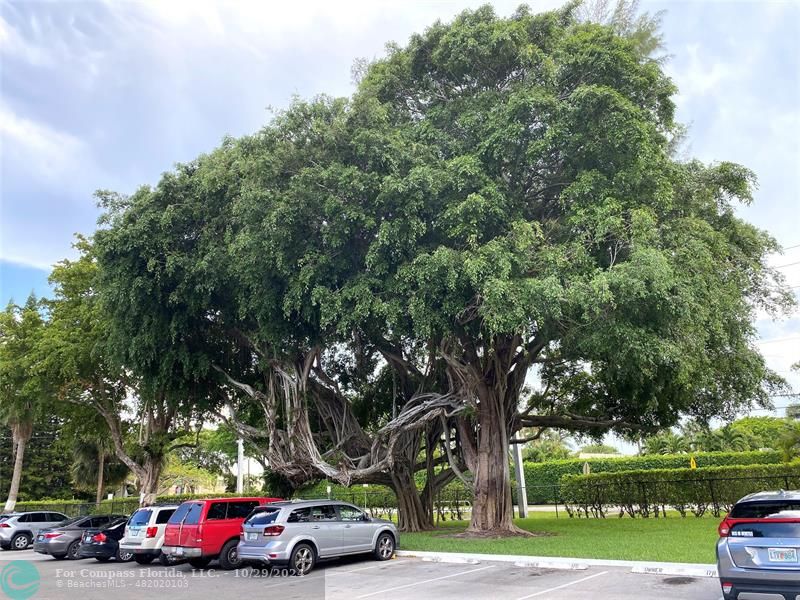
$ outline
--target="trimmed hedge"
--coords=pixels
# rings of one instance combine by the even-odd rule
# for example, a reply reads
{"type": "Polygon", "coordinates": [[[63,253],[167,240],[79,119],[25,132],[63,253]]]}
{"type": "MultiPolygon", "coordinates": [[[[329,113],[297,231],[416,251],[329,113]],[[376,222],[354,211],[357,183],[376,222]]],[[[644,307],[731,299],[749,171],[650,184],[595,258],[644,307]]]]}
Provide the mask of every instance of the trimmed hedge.
{"type": "Polygon", "coordinates": [[[589,463],[593,474],[597,473],[662,469],[678,469],[688,467],[691,456],[695,457],[698,468],[718,466],[726,466],[760,464],[777,464],[782,462],[783,456],[779,451],[768,451],[736,452],[717,452],[673,455],[652,455],[599,459],[571,459],[537,463],[528,462],[524,464],[528,504],[551,504],[556,502],[558,486],[565,475],[582,475],[584,463],[589,463]]]}
{"type": "Polygon", "coordinates": [[[710,512],[716,517],[729,510],[739,499],[748,494],[766,490],[800,488],[800,460],[788,464],[768,465],[754,465],[698,468],[641,470],[583,475],[567,475],[562,479],[561,488],[562,499],[570,516],[604,517],[613,510],[621,517],[664,517],[668,507],[677,511],[684,517],[690,512],[698,517],[710,512]]]}

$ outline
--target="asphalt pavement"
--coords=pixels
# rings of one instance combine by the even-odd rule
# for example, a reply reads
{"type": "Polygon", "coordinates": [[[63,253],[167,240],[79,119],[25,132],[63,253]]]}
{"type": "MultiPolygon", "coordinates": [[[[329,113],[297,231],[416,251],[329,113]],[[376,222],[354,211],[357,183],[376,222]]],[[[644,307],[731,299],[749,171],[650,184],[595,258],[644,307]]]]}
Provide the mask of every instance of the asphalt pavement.
{"type": "Polygon", "coordinates": [[[535,598],[543,600],[572,599],[601,600],[721,600],[719,582],[713,578],[697,578],[634,574],[625,568],[591,566],[583,570],[540,569],[503,563],[452,564],[429,562],[413,558],[399,558],[379,563],[369,558],[354,557],[322,563],[308,576],[300,578],[246,568],[222,572],[214,562],[205,570],[194,570],[187,564],[165,567],[159,565],[141,566],[135,563],[101,563],[92,559],[71,561],[54,559],[28,551],[0,553],[0,600],[5,596],[13,600],[78,600],[106,599],[125,600],[159,597],[169,600],[274,597],[283,600],[373,600],[386,599],[443,600],[526,600],[535,598]],[[39,584],[35,594],[23,597],[17,588],[8,588],[15,581],[25,586],[39,584]]]}

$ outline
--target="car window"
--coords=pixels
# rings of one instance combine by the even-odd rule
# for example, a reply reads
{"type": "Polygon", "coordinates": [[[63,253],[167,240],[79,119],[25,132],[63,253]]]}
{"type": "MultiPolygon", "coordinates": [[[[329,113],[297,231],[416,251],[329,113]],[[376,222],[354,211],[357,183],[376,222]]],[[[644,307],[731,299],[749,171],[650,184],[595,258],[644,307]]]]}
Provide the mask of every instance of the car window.
{"type": "Polygon", "coordinates": [[[107,525],[109,521],[108,517],[93,517],[85,526],[89,528],[101,528],[107,525]]]}
{"type": "Polygon", "coordinates": [[[311,519],[311,508],[305,507],[307,508],[300,508],[293,510],[287,518],[287,522],[309,522],[311,519]]]}
{"type": "Polygon", "coordinates": [[[148,524],[152,515],[152,510],[148,509],[139,509],[132,515],[129,521],[129,525],[136,526],[144,526],[148,524]]]}
{"type": "Polygon", "coordinates": [[[210,506],[206,518],[208,520],[218,520],[225,519],[226,515],[227,503],[221,502],[213,502],[210,506]]]}
{"type": "Polygon", "coordinates": [[[195,502],[187,502],[180,505],[171,516],[168,521],[169,524],[197,524],[202,510],[203,504],[195,502]]]}
{"type": "MultiPolygon", "coordinates": [[[[793,512],[800,511],[800,501],[766,501],[764,502],[746,502],[735,505],[730,514],[730,518],[742,519],[780,518],[782,513],[793,512]]],[[[787,515],[787,518],[795,518],[791,515],[787,515]]]]}
{"type": "Polygon", "coordinates": [[[254,512],[246,518],[245,525],[252,526],[258,526],[270,524],[275,522],[280,512],[280,508],[267,508],[265,509],[261,509],[254,512]]]}
{"type": "Polygon", "coordinates": [[[30,514],[26,514],[21,516],[17,519],[18,524],[19,523],[26,523],[30,522],[30,518],[31,516],[30,514]]]}
{"type": "Polygon", "coordinates": [[[46,522],[46,513],[38,512],[34,513],[31,513],[30,517],[29,522],[36,523],[46,522]]]}
{"type": "Polygon", "coordinates": [[[77,516],[79,517],[74,517],[66,519],[58,523],[58,527],[63,527],[74,526],[79,524],[87,518],[83,516],[77,516]]]}
{"type": "Polygon", "coordinates": [[[337,517],[335,507],[332,505],[324,505],[322,506],[312,507],[312,520],[317,521],[335,521],[337,517]]]}
{"type": "Polygon", "coordinates": [[[232,519],[245,519],[249,514],[259,503],[258,501],[237,501],[228,503],[227,518],[232,519]]]}
{"type": "Polygon", "coordinates": [[[199,523],[202,510],[204,505],[200,503],[194,503],[189,505],[189,509],[183,522],[186,525],[195,525],[199,523]]]}
{"type": "Polygon", "coordinates": [[[69,518],[64,515],[60,513],[47,513],[48,519],[46,519],[50,522],[59,522],[67,520],[69,518]]]}
{"type": "Polygon", "coordinates": [[[155,524],[162,524],[167,523],[170,518],[174,513],[176,509],[163,509],[157,513],[155,524]]]}
{"type": "Polygon", "coordinates": [[[338,506],[340,521],[363,521],[364,513],[360,510],[354,507],[348,506],[338,506]]]}

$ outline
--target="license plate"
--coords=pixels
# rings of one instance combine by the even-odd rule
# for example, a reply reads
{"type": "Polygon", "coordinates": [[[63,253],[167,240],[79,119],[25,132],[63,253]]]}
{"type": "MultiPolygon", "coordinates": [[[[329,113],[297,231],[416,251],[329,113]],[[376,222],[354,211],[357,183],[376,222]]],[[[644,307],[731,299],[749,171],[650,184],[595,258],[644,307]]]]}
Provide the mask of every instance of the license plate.
{"type": "Polygon", "coordinates": [[[130,529],[131,537],[139,537],[141,532],[141,529],[137,528],[132,528],[130,529]]]}
{"type": "Polygon", "coordinates": [[[184,554],[184,550],[183,547],[177,547],[175,553],[176,555],[181,556],[184,554]]]}
{"type": "Polygon", "coordinates": [[[245,534],[245,539],[248,541],[254,541],[258,539],[259,535],[257,532],[249,532],[245,534]]]}
{"type": "Polygon", "coordinates": [[[44,538],[44,534],[39,534],[37,538],[38,541],[42,541],[44,538]]]}
{"type": "Polygon", "coordinates": [[[769,560],[772,562],[789,563],[798,563],[798,558],[797,549],[791,548],[792,549],[778,548],[769,548],[768,551],[769,560]]]}
{"type": "Polygon", "coordinates": [[[91,542],[92,535],[88,534],[84,536],[84,542],[88,543],[91,542]]]}

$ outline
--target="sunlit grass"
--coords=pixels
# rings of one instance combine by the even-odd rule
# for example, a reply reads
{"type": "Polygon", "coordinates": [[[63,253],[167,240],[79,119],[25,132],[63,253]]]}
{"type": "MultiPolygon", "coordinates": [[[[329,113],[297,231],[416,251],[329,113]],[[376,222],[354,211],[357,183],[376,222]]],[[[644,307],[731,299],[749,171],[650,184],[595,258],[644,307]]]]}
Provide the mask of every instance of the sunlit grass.
{"type": "Polygon", "coordinates": [[[554,512],[533,513],[530,518],[516,520],[517,525],[530,531],[549,535],[527,538],[477,539],[464,539],[448,537],[465,529],[466,521],[444,523],[435,531],[423,533],[408,533],[400,535],[402,549],[413,550],[575,557],[695,563],[715,563],[715,546],[719,519],[708,517],[703,518],[671,516],[665,519],[638,519],[611,517],[604,519],[571,519],[562,513],[558,519],[554,512]]]}

